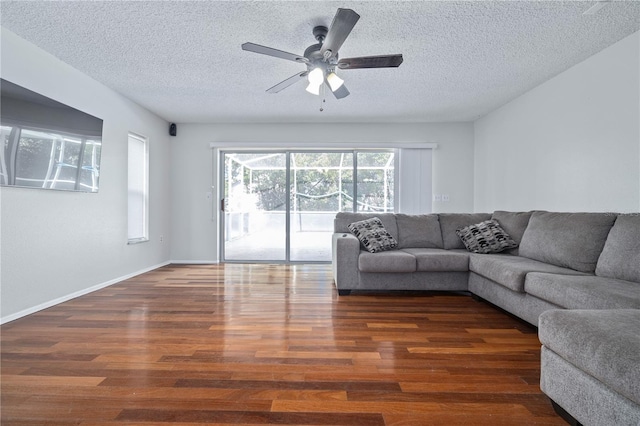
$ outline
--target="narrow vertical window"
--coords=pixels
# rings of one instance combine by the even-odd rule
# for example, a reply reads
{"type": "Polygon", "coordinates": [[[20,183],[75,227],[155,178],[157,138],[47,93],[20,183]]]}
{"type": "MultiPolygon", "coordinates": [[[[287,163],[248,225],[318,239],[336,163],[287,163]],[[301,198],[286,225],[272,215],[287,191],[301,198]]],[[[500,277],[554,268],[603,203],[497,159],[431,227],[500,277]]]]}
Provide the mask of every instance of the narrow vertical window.
{"type": "Polygon", "coordinates": [[[148,139],[129,132],[128,143],[128,240],[129,244],[140,242],[148,240],[148,151],[148,139]]]}

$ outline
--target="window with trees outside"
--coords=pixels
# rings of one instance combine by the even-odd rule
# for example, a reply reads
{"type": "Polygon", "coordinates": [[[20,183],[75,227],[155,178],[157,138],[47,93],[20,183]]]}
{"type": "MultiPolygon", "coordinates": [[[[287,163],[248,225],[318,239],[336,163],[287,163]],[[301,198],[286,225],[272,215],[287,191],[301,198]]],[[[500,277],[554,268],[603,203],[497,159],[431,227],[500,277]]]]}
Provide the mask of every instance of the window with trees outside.
{"type": "Polygon", "coordinates": [[[364,212],[381,213],[394,211],[395,151],[379,151],[351,150],[347,151],[321,152],[308,151],[300,152],[289,151],[279,152],[223,152],[221,158],[221,180],[224,184],[223,197],[223,213],[221,219],[223,261],[279,261],[322,262],[331,260],[331,237],[333,230],[333,220],[337,212],[364,212]]]}

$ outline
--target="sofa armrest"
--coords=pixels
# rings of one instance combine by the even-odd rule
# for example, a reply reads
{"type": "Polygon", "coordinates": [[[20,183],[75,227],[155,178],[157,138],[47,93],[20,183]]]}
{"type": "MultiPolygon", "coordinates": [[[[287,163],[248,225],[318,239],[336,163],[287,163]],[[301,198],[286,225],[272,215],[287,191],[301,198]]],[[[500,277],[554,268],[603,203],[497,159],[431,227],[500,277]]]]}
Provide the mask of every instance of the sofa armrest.
{"type": "Polygon", "coordinates": [[[334,233],[332,236],[332,265],[334,280],[338,290],[347,290],[356,289],[358,282],[358,260],[360,252],[360,241],[353,235],[349,233],[334,233]]]}

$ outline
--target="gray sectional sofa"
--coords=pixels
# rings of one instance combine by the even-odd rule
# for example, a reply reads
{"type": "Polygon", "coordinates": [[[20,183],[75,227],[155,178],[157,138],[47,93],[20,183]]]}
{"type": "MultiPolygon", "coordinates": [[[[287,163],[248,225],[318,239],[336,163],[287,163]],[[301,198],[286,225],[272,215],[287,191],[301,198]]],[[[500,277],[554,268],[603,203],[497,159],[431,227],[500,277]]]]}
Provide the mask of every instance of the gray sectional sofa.
{"type": "MultiPolygon", "coordinates": [[[[542,337],[561,329],[570,334],[565,321],[580,310],[595,311],[584,323],[598,325],[604,321],[603,312],[610,312],[607,321],[615,321],[613,312],[630,312],[619,325],[629,329],[630,342],[623,342],[609,362],[621,370],[629,366],[629,349],[640,350],[640,214],[529,212],[496,211],[492,214],[432,214],[426,215],[337,213],[334,223],[332,268],[339,295],[346,295],[353,291],[431,290],[467,291],[538,327],[543,345],[542,388],[555,402],[559,412],[568,411],[569,415],[585,424],[606,424],[611,415],[592,416],[592,399],[602,397],[604,388],[609,402],[604,404],[609,411],[626,410],[622,422],[612,423],[640,425],[640,381],[635,382],[635,392],[621,390],[615,375],[601,375],[572,359],[555,343],[547,345],[542,337]],[[455,230],[490,219],[495,219],[519,246],[496,254],[481,254],[469,252],[455,230]],[[379,218],[386,230],[399,244],[392,250],[369,253],[349,230],[348,225],[374,216],[379,218]],[[576,401],[570,399],[571,390],[564,387],[569,382],[581,385],[585,394],[576,401]],[[590,388],[579,381],[565,379],[577,376],[578,372],[592,381],[590,388]]],[[[592,345],[580,346],[580,359],[588,359],[592,351],[611,344],[594,331],[592,335],[592,345]]],[[[588,331],[575,330],[582,340],[588,331]]],[[[636,372],[640,371],[640,364],[636,364],[636,372]]]]}

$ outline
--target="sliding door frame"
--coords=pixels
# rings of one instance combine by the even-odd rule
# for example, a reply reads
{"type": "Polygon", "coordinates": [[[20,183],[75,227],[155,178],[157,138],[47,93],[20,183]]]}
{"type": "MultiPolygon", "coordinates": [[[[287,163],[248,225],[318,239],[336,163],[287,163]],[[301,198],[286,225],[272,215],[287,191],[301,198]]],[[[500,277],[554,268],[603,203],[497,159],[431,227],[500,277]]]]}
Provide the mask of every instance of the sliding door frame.
{"type": "Polygon", "coordinates": [[[352,186],[353,200],[352,212],[356,212],[358,203],[358,153],[367,152],[394,152],[394,200],[393,211],[397,211],[398,203],[397,193],[398,185],[398,150],[394,148],[379,148],[363,148],[341,149],[332,148],[326,149],[304,149],[296,148],[274,149],[240,149],[224,148],[219,150],[219,186],[217,207],[219,214],[219,250],[221,263],[244,263],[248,262],[255,263],[314,263],[325,264],[329,261],[291,260],[291,181],[292,177],[291,168],[291,155],[301,153],[309,154],[318,153],[340,154],[345,153],[352,154],[352,162],[353,182],[352,186]],[[225,159],[227,155],[242,153],[251,154],[285,154],[285,177],[286,181],[285,202],[285,253],[284,260],[278,259],[245,259],[241,260],[233,259],[226,259],[225,246],[225,215],[221,206],[225,199],[226,173],[225,159]]]}
{"type": "Polygon", "coordinates": [[[219,257],[222,263],[244,263],[248,262],[255,263],[265,263],[278,264],[289,263],[290,253],[290,222],[288,213],[290,208],[290,169],[289,165],[290,157],[290,153],[286,150],[263,150],[243,149],[237,150],[229,149],[219,150],[219,186],[217,207],[219,216],[219,257]],[[285,259],[266,259],[262,260],[256,259],[226,259],[225,248],[226,233],[225,232],[226,226],[225,211],[222,204],[226,202],[225,195],[225,188],[227,184],[226,177],[226,168],[225,159],[227,154],[285,154],[285,170],[285,259]]]}

